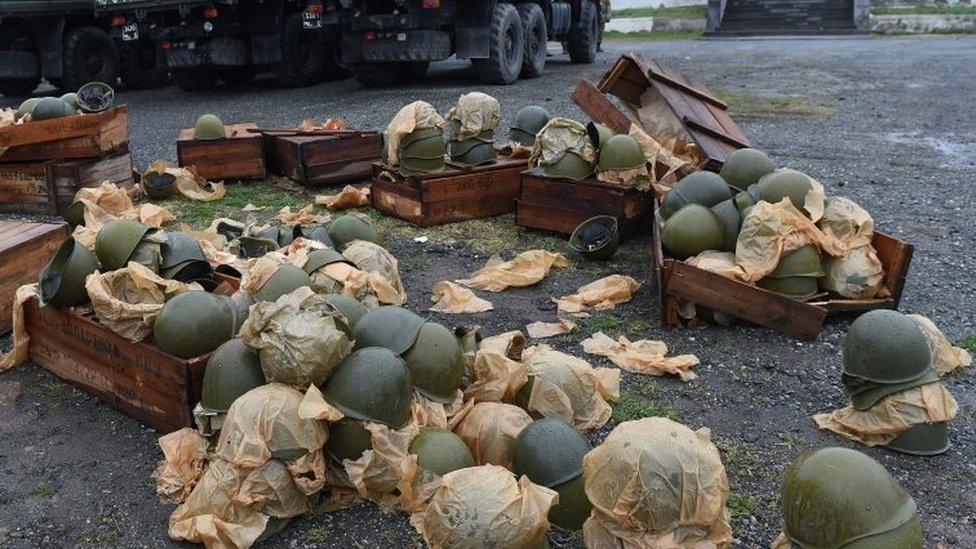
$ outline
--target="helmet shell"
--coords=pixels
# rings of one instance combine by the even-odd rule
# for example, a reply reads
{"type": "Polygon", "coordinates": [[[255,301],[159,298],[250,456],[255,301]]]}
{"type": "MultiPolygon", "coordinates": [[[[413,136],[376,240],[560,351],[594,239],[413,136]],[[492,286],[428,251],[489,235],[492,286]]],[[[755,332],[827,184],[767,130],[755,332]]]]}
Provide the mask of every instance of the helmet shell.
{"type": "Polygon", "coordinates": [[[550,508],[548,518],[551,523],[570,531],[579,531],[590,514],[593,506],[586,493],[584,478],[580,475],[574,479],[559,485],[552,487],[558,494],[558,502],[550,508]]]}
{"type": "Polygon", "coordinates": [[[334,263],[341,262],[352,263],[337,251],[331,248],[312,250],[307,256],[307,260],[302,269],[310,275],[319,269],[325,266],[334,263]]]}
{"type": "Polygon", "coordinates": [[[593,166],[582,157],[573,151],[567,151],[554,163],[544,167],[544,173],[549,177],[560,178],[564,178],[572,180],[581,180],[590,176],[593,172],[593,166]]]}
{"type": "Polygon", "coordinates": [[[335,294],[329,294],[322,297],[324,301],[332,306],[339,311],[346,320],[349,327],[353,329],[362,317],[368,312],[365,306],[361,302],[350,296],[335,294]]]}
{"type": "Polygon", "coordinates": [[[414,345],[402,356],[410,372],[410,376],[414,386],[422,395],[435,402],[448,403],[455,401],[463,372],[463,366],[460,345],[454,333],[439,323],[427,322],[418,330],[414,345]]]}
{"type": "Polygon", "coordinates": [[[931,354],[924,335],[918,325],[907,316],[899,312],[890,310],[874,310],[859,316],[850,326],[846,335],[843,351],[844,374],[864,380],[884,384],[905,383],[920,379],[931,370],[931,354]]]}
{"type": "Polygon", "coordinates": [[[666,220],[685,206],[691,204],[698,204],[709,208],[725,200],[732,198],[730,189],[723,179],[717,174],[707,171],[697,171],[683,178],[666,194],[662,202],[660,211],[662,218],[666,220]]]}
{"type": "Polygon", "coordinates": [[[85,221],[84,216],[84,205],[81,201],[76,201],[71,203],[61,211],[62,218],[73,228],[80,225],[84,225],[85,221]]]}
{"type": "Polygon", "coordinates": [[[750,193],[746,191],[742,191],[735,194],[733,201],[736,207],[739,211],[744,213],[746,210],[754,206],[756,202],[750,193]]]}
{"type": "Polygon", "coordinates": [[[37,97],[32,97],[22,102],[15,112],[15,117],[20,118],[27,114],[32,113],[34,106],[43,98],[37,97]]]}
{"type": "Polygon", "coordinates": [[[401,170],[411,173],[430,173],[444,171],[446,149],[442,132],[438,127],[418,129],[404,137],[398,147],[398,157],[401,170]]]}
{"type": "Polygon", "coordinates": [[[513,459],[513,470],[517,476],[526,475],[534,483],[550,488],[569,482],[582,474],[582,459],[591,448],[577,429],[562,419],[553,417],[538,420],[527,426],[522,430],[515,444],[513,459]]]}
{"type": "Polygon", "coordinates": [[[160,350],[181,358],[188,359],[209,353],[233,337],[234,321],[234,314],[227,299],[202,291],[188,291],[174,297],[164,304],[155,321],[153,329],[155,343],[160,350]]]}
{"type": "Polygon", "coordinates": [[[534,105],[529,105],[519,110],[516,115],[510,127],[510,137],[515,141],[524,146],[530,146],[534,144],[536,135],[550,120],[550,115],[544,108],[534,105]]]}
{"type": "Polygon", "coordinates": [[[760,178],[775,170],[776,166],[770,157],[761,151],[749,147],[732,152],[724,163],[720,171],[721,177],[731,186],[740,191],[744,191],[750,186],[758,182],[760,178]]]}
{"type": "Polygon", "coordinates": [[[615,135],[615,132],[607,126],[596,122],[590,121],[586,126],[586,130],[592,144],[597,149],[601,149],[608,140],[615,135]]]}
{"type": "Polygon", "coordinates": [[[226,412],[230,406],[238,397],[251,390],[267,383],[260,364],[258,354],[247,346],[240,338],[234,338],[225,342],[215,349],[209,358],[205,370],[202,385],[201,405],[211,411],[226,412]]]}
{"type": "Polygon", "coordinates": [[[797,277],[790,277],[776,278],[766,277],[757,281],[757,286],[766,290],[801,300],[810,298],[818,293],[819,289],[817,278],[809,277],[795,276],[797,277]]]}
{"type": "Polygon", "coordinates": [[[324,225],[314,225],[314,226],[307,228],[300,226],[296,226],[296,236],[301,236],[305,238],[317,241],[322,243],[329,247],[334,247],[334,244],[328,233],[328,227],[324,225]]]}
{"type": "Polygon", "coordinates": [[[803,277],[819,277],[824,276],[820,254],[817,248],[811,244],[807,244],[782,256],[776,268],[768,276],[772,278],[803,277]]]}
{"type": "Polygon", "coordinates": [[[620,243],[620,237],[617,218],[615,216],[603,215],[593,217],[585,221],[575,228],[569,239],[569,246],[575,251],[588,260],[601,261],[607,261],[612,257],[619,247],[620,243]]]}
{"type": "Polygon", "coordinates": [[[125,267],[129,259],[144,236],[149,232],[150,228],[142,223],[125,219],[115,219],[105,224],[96,236],[95,247],[95,252],[102,266],[108,271],[113,271],[125,267]]]}
{"type": "Polygon", "coordinates": [[[724,234],[722,250],[731,252],[735,251],[739,229],[741,224],[740,213],[731,198],[712,206],[712,211],[721,219],[724,229],[724,234]]]}
{"type": "Polygon", "coordinates": [[[170,173],[145,172],[140,180],[141,185],[147,196],[154,200],[164,200],[174,195],[176,176],[170,173]]]}
{"type": "Polygon", "coordinates": [[[95,81],[84,84],[77,90],[78,104],[82,111],[89,113],[101,112],[110,108],[114,103],[115,93],[113,88],[109,84],[102,82],[95,81]]]}
{"type": "Polygon", "coordinates": [[[362,421],[347,418],[329,424],[329,437],[323,448],[327,455],[340,464],[346,460],[358,460],[366,450],[372,449],[371,433],[364,426],[362,421]]]}
{"type": "Polygon", "coordinates": [[[279,249],[277,241],[269,239],[253,237],[241,236],[238,240],[240,255],[245,258],[254,258],[261,257],[271,251],[279,249]]]}
{"type": "Polygon", "coordinates": [[[381,236],[372,224],[358,216],[350,214],[346,214],[335,219],[329,226],[328,232],[331,239],[340,250],[346,245],[354,240],[365,240],[382,246],[383,242],[381,236]]]}
{"type": "Polygon", "coordinates": [[[470,450],[461,438],[449,430],[435,427],[423,427],[411,442],[408,448],[408,452],[417,456],[418,466],[441,477],[452,471],[475,466],[475,462],[470,450]]]}
{"type": "Polygon", "coordinates": [[[45,304],[56,307],[67,307],[80,305],[90,300],[86,289],[85,282],[88,275],[97,272],[99,265],[97,257],[82,245],[76,242],[74,238],[69,236],[59,247],[40,273],[39,284],[42,299],[45,304]]]}
{"type": "Polygon", "coordinates": [[[266,301],[273,302],[283,295],[287,294],[303,286],[311,286],[312,282],[308,274],[304,271],[294,265],[286,263],[281,265],[275,273],[271,275],[268,279],[253,295],[255,301],[266,301]]]}
{"type": "Polygon", "coordinates": [[[224,125],[220,118],[212,114],[204,114],[197,119],[194,128],[193,138],[197,140],[212,140],[221,139],[226,137],[226,130],[224,125]]]}
{"type": "Polygon", "coordinates": [[[947,422],[921,423],[901,433],[885,446],[890,449],[904,454],[927,456],[937,455],[946,452],[950,445],[947,422]]]}
{"type": "Polygon", "coordinates": [[[662,230],[662,243],[668,250],[673,257],[683,260],[696,255],[706,250],[722,250],[725,238],[725,229],[722,221],[715,212],[705,206],[697,204],[689,204],[667,219],[662,230]]]}
{"type": "Polygon", "coordinates": [[[450,155],[453,162],[469,166],[477,166],[496,160],[496,155],[493,142],[489,141],[485,142],[477,138],[472,138],[460,141],[451,141],[450,155]]]}
{"type": "Polygon", "coordinates": [[[80,108],[78,101],[78,94],[74,92],[68,92],[59,97],[61,100],[76,113],[80,108]]]}
{"type": "Polygon", "coordinates": [[[36,121],[47,120],[66,116],[75,112],[61,99],[54,97],[43,97],[33,105],[31,113],[31,120],[36,121]]]}
{"type": "Polygon", "coordinates": [[[173,231],[166,234],[167,242],[161,246],[162,262],[160,266],[163,271],[180,265],[184,265],[188,262],[193,261],[207,261],[200,244],[193,237],[186,233],[181,231],[173,231]]]}
{"type": "Polygon", "coordinates": [[[408,423],[413,392],[411,386],[410,374],[402,360],[388,349],[377,347],[366,347],[354,351],[338,365],[324,387],[323,394],[326,401],[350,418],[381,423],[398,430],[408,423]]]}
{"type": "Polygon", "coordinates": [[[791,541],[801,547],[848,547],[848,543],[893,531],[912,519],[916,512],[915,502],[881,464],[860,452],[846,448],[828,447],[805,453],[792,463],[786,472],[781,494],[781,502],[784,521],[784,532],[791,541]]]}
{"type": "Polygon", "coordinates": [[[771,203],[777,203],[787,197],[798,211],[805,212],[804,207],[806,197],[813,185],[811,178],[802,172],[791,169],[783,168],[774,171],[762,177],[756,185],[756,192],[759,200],[764,200],[771,203]]]}
{"type": "Polygon", "coordinates": [[[618,134],[608,138],[600,147],[598,165],[601,170],[619,171],[635,169],[645,164],[647,160],[639,144],[633,136],[622,134],[618,134]]]}
{"type": "Polygon", "coordinates": [[[397,355],[401,355],[413,346],[419,332],[425,321],[422,317],[402,307],[390,306],[384,306],[368,311],[358,322],[353,333],[357,348],[368,347],[382,347],[390,350],[397,355]]]}

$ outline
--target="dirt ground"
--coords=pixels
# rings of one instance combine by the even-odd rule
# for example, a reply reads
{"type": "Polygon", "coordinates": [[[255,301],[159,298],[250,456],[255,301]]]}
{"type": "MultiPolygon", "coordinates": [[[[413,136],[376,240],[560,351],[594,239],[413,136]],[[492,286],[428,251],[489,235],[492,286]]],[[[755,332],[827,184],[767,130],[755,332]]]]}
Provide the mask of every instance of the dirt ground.
{"type": "MultiPolygon", "coordinates": [[[[583,117],[567,96],[578,77],[598,78],[621,52],[636,50],[694,76],[728,100],[748,136],[784,165],[809,172],[823,182],[829,195],[846,195],[869,209],[881,229],[917,246],[901,309],[930,316],[954,340],[976,347],[976,264],[974,214],[976,166],[976,79],[976,37],[921,38],[634,42],[608,42],[596,66],[574,66],[555,56],[541,79],[482,89],[500,98],[506,125],[519,107],[536,102],[555,114],[583,117]]],[[[846,404],[840,381],[842,337],[850,319],[830,319],[817,342],[803,343],[751,325],[674,331],[661,327],[655,291],[646,285],[633,301],[584,321],[579,332],[545,341],[555,347],[583,357],[579,342],[596,331],[666,341],[674,354],[695,353],[703,361],[693,382],[624,374],[621,399],[610,424],[589,437],[597,445],[617,422],[653,415],[669,416],[694,428],[709,427],[720,450],[732,484],[731,510],[737,546],[766,547],[780,530],[779,486],[784,467],[804,450],[830,445],[855,446],[816,428],[808,416],[846,404]]],[[[30,364],[0,375],[0,547],[163,547],[177,545],[165,535],[171,506],[158,503],[151,474],[160,455],[155,432],[30,364]]],[[[265,126],[288,125],[307,117],[342,116],[358,127],[381,128],[402,104],[422,98],[445,111],[460,93],[479,88],[469,64],[453,62],[436,67],[424,82],[387,91],[362,91],[350,80],[297,90],[280,90],[270,85],[186,95],[173,88],[119,94],[130,105],[133,155],[140,169],[155,158],[175,159],[174,135],[204,112],[215,112],[226,121],[253,120],[265,126]]],[[[972,547],[976,538],[976,444],[974,375],[972,368],[944,380],[961,407],[951,428],[952,450],[933,458],[908,457],[879,449],[862,449],[885,465],[918,501],[929,547],[972,547]]],[[[495,252],[507,256],[536,246],[563,252],[566,243],[549,235],[515,228],[512,216],[420,231],[374,213],[400,263],[411,309],[427,310],[433,283],[470,274],[495,252]]],[[[496,305],[492,313],[436,318],[447,325],[479,324],[488,335],[555,318],[550,297],[572,293],[578,286],[612,273],[628,274],[646,283],[647,237],[628,241],[609,265],[575,262],[534,287],[483,295],[496,305]]],[[[405,547],[423,545],[403,515],[382,515],[374,506],[365,504],[333,514],[317,513],[298,519],[265,545],[276,547],[405,547]]],[[[273,180],[231,186],[230,196],[214,206],[169,202],[185,220],[200,225],[217,215],[236,215],[247,202],[270,207],[260,215],[308,203],[310,195],[290,183],[273,180]]],[[[579,537],[555,534],[553,546],[583,546],[579,537]]],[[[0,105],[16,104],[19,98],[0,98],[0,105]]],[[[0,349],[9,350],[10,337],[4,336],[0,349]]]]}

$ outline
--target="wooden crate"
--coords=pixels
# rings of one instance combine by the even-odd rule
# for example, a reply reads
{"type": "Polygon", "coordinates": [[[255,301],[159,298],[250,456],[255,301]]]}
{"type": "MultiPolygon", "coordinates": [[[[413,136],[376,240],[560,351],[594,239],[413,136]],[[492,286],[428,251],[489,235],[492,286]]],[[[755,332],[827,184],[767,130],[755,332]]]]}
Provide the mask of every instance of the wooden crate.
{"type": "Polygon", "coordinates": [[[651,263],[652,278],[656,283],[661,301],[663,325],[678,326],[683,324],[679,312],[681,300],[735,316],[803,340],[812,340],[819,336],[826,315],[860,312],[876,309],[896,309],[899,304],[914,249],[912,245],[880,232],[875,232],[872,243],[884,268],[884,284],[891,296],[886,298],[851,300],[834,296],[807,302],[800,301],[719,275],[664,256],[659,230],[653,232],[651,263]]]}
{"type": "Polygon", "coordinates": [[[55,224],[20,221],[0,220],[0,335],[11,330],[12,316],[12,305],[15,292],[22,285],[37,282],[41,270],[57,248],[68,235],[68,228],[66,224],[55,224]]]}
{"type": "Polygon", "coordinates": [[[374,207],[387,214],[420,226],[430,226],[496,216],[514,212],[519,190],[520,173],[525,169],[526,160],[499,157],[494,163],[472,167],[450,164],[448,171],[434,174],[403,176],[381,163],[373,163],[371,202],[374,207]]]}
{"type": "Polygon", "coordinates": [[[516,217],[516,223],[521,226],[546,230],[568,235],[582,222],[597,215],[612,215],[618,218],[618,225],[622,238],[650,231],[651,215],[653,209],[651,191],[640,191],[613,186],[592,178],[579,181],[547,177],[538,168],[522,172],[516,217]]]}
{"type": "Polygon", "coordinates": [[[0,164],[0,213],[13,213],[57,215],[72,202],[76,191],[83,187],[96,187],[106,180],[121,186],[132,186],[133,174],[130,154],[128,152],[96,159],[49,161],[41,163],[0,164]]]}
{"type": "Polygon", "coordinates": [[[15,162],[38,161],[85,158],[93,158],[126,151],[129,137],[127,107],[123,105],[100,113],[81,115],[27,123],[22,125],[9,126],[0,128],[0,162],[15,162]]]}
{"type": "Polygon", "coordinates": [[[224,126],[227,137],[213,140],[195,140],[193,136],[194,128],[185,128],[180,131],[177,141],[177,151],[179,166],[184,167],[193,166],[200,177],[213,181],[258,178],[262,178],[266,175],[262,135],[248,130],[257,128],[254,123],[241,123],[224,126]]]}
{"type": "Polygon", "coordinates": [[[372,174],[372,164],[380,160],[383,145],[382,136],[376,132],[350,132],[330,135],[285,135],[265,134],[265,141],[268,169],[273,173],[285,176],[309,187],[352,182],[370,178],[372,174]]]}

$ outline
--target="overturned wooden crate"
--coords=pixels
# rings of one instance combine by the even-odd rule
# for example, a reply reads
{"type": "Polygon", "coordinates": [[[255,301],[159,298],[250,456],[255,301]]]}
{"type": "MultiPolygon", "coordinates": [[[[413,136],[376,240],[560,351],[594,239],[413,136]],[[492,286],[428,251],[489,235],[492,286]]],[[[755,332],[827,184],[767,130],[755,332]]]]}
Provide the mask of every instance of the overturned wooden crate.
{"type": "Polygon", "coordinates": [[[78,115],[4,127],[0,127],[0,162],[22,162],[67,159],[94,158],[127,151],[129,132],[126,106],[122,105],[99,113],[78,115]]]}
{"type": "Polygon", "coordinates": [[[53,160],[44,162],[0,164],[0,213],[12,213],[58,215],[72,202],[76,192],[83,187],[96,187],[106,180],[125,187],[133,185],[133,173],[130,153],[123,153],[92,159],[64,160],[53,160]]]}
{"type": "Polygon", "coordinates": [[[264,133],[268,170],[273,173],[287,177],[307,187],[348,183],[368,179],[372,174],[372,164],[380,160],[383,144],[382,135],[377,132],[342,131],[324,135],[313,135],[264,133]]]}
{"type": "Polygon", "coordinates": [[[8,332],[11,328],[13,299],[16,291],[21,285],[37,282],[41,270],[57,248],[68,235],[68,228],[66,224],[37,223],[24,221],[0,220],[0,335],[8,332]]]}
{"type": "Polygon", "coordinates": [[[581,222],[598,215],[611,215],[617,218],[619,231],[623,238],[650,231],[653,198],[650,191],[640,191],[607,184],[594,178],[579,181],[545,176],[539,168],[522,172],[516,216],[516,223],[520,226],[551,231],[568,236],[581,222]]]}
{"type": "Polygon", "coordinates": [[[525,169],[526,160],[500,157],[495,162],[473,167],[449,164],[447,172],[404,176],[381,163],[373,163],[371,198],[372,206],[389,215],[420,226],[430,226],[496,216],[514,212],[519,191],[520,173],[525,169]]]}
{"type": "Polygon", "coordinates": [[[199,176],[211,181],[263,178],[266,174],[262,134],[256,132],[256,125],[252,123],[225,124],[225,138],[206,140],[194,140],[194,128],[185,128],[180,131],[177,140],[177,152],[179,167],[193,167],[199,176]]]}

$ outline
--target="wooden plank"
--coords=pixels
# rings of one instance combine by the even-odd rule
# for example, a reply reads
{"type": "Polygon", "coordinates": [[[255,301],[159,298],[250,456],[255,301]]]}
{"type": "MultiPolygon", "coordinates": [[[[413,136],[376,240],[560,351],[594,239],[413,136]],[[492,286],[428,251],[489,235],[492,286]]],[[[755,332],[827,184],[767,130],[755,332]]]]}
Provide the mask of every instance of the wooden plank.
{"type": "Polygon", "coordinates": [[[247,131],[257,127],[252,123],[241,123],[224,126],[228,137],[211,140],[193,140],[193,128],[181,129],[177,141],[178,164],[182,167],[193,166],[198,174],[205,179],[212,180],[263,178],[266,173],[264,157],[263,140],[261,134],[247,131]]]}
{"type": "Polygon", "coordinates": [[[50,161],[42,163],[24,164],[0,164],[0,213],[41,213],[55,215],[72,202],[75,194],[79,188],[97,186],[106,180],[125,187],[131,186],[133,182],[131,158],[128,152],[117,155],[93,159],[50,161]]]}
{"type": "Polygon", "coordinates": [[[571,96],[572,100],[594,121],[606,125],[617,133],[628,133],[631,126],[631,120],[608,98],[588,80],[584,78],[578,82],[571,96]]]}
{"type": "Polygon", "coordinates": [[[23,222],[0,220],[0,335],[11,330],[12,318],[12,305],[15,292],[22,285],[37,282],[40,272],[54,252],[68,234],[67,224],[58,224],[23,222]]]}
{"type": "Polygon", "coordinates": [[[28,145],[34,145],[76,137],[95,135],[101,133],[108,124],[119,116],[124,120],[127,115],[127,109],[124,105],[99,113],[78,115],[3,127],[0,127],[0,159],[4,156],[4,149],[28,145]]]}

